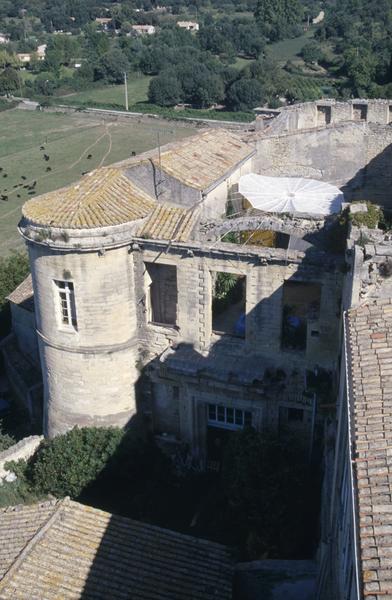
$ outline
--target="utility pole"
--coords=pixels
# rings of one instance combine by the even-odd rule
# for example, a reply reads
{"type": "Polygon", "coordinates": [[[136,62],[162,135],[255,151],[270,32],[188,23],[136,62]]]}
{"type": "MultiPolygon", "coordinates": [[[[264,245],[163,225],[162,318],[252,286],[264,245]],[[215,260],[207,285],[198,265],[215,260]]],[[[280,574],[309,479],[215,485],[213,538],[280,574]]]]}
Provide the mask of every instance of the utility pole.
{"type": "Polygon", "coordinates": [[[127,112],[129,110],[128,101],[128,96],[127,79],[127,75],[125,71],[124,74],[124,78],[125,96],[125,108],[127,112]]]}

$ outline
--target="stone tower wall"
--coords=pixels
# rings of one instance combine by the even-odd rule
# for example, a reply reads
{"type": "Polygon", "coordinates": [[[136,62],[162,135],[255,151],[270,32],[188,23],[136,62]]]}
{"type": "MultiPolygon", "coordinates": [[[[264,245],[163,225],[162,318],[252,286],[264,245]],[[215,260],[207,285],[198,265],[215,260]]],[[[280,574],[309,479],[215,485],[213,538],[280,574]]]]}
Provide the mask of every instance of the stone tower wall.
{"type": "Polygon", "coordinates": [[[126,425],[136,412],[134,388],[138,375],[135,365],[137,352],[135,307],[132,256],[125,248],[109,250],[103,254],[96,252],[62,252],[30,242],[29,250],[35,297],[37,326],[44,383],[45,420],[44,427],[46,435],[53,436],[77,425],[126,425]],[[59,296],[54,280],[73,281],[76,306],[77,328],[64,327],[59,316],[59,296]]]}

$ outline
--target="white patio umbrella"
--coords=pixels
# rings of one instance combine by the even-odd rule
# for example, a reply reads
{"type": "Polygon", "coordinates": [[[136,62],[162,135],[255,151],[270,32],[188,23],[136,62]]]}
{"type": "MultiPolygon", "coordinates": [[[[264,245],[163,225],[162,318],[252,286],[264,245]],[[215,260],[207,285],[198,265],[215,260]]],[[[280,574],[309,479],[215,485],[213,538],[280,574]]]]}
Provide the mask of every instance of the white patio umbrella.
{"type": "Polygon", "coordinates": [[[330,184],[311,179],[288,177],[269,177],[256,174],[249,174],[241,177],[239,181],[239,191],[250,203],[254,208],[265,212],[282,213],[303,213],[319,215],[325,215],[340,212],[344,196],[340,189],[330,184]]]}

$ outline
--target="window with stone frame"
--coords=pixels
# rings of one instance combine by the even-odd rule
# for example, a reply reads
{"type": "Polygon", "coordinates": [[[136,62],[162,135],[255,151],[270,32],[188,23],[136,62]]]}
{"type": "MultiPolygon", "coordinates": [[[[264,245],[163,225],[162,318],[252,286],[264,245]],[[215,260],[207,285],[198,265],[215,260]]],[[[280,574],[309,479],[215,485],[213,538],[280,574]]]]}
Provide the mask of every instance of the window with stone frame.
{"type": "Polygon", "coordinates": [[[176,266],[163,264],[151,263],[145,263],[146,270],[145,274],[147,291],[147,305],[148,321],[153,324],[173,326],[177,325],[177,305],[178,301],[177,278],[177,271],[176,266]]]}
{"type": "Polygon", "coordinates": [[[246,427],[252,427],[252,413],[243,409],[225,406],[220,404],[210,404],[208,406],[208,425],[211,426],[225,429],[240,430],[246,427]]]}
{"type": "Polygon", "coordinates": [[[61,325],[70,328],[77,329],[76,305],[75,300],[74,285],[72,281],[55,280],[54,282],[57,290],[60,321],[61,325]]]}

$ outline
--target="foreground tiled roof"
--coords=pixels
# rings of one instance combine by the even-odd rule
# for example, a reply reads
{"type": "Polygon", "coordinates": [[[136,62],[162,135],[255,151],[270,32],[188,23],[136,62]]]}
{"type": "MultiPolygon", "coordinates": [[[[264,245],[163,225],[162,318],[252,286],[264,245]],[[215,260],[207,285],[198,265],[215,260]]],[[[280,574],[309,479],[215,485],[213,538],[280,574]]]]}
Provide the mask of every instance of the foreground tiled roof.
{"type": "Polygon", "coordinates": [[[32,277],[30,273],[25,279],[14,291],[10,293],[7,299],[14,304],[18,305],[25,309],[30,311],[34,311],[34,299],[32,281],[32,277]]]}
{"type": "Polygon", "coordinates": [[[134,221],[145,217],[153,211],[156,205],[155,201],[126,177],[121,169],[104,167],[91,172],[76,184],[41,196],[30,200],[25,203],[22,209],[23,216],[34,224],[50,227],[77,229],[93,228],[116,225],[134,221]]]}
{"type": "Polygon", "coordinates": [[[27,506],[13,507],[0,510],[0,600],[74,600],[79,599],[130,600],[229,600],[232,596],[232,563],[226,547],[114,515],[66,499],[27,506]]]}
{"type": "Polygon", "coordinates": [[[211,129],[178,143],[169,150],[162,153],[160,157],[154,159],[154,164],[171,176],[194,188],[201,190],[206,190],[236,166],[254,153],[254,149],[240,139],[237,135],[222,129],[211,129]]]}
{"type": "Polygon", "coordinates": [[[353,439],[356,470],[359,522],[360,562],[362,570],[363,589],[366,600],[387,600],[392,598],[392,305],[391,300],[378,300],[373,304],[350,310],[348,316],[349,349],[351,357],[351,385],[353,421],[353,439]]]}

